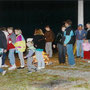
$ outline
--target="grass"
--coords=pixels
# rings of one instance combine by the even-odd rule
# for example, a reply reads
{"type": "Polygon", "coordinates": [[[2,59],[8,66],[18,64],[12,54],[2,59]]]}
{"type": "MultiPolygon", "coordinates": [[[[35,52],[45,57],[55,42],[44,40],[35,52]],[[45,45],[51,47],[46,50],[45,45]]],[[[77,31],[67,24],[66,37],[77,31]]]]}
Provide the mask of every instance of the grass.
{"type": "MultiPolygon", "coordinates": [[[[25,69],[23,70],[18,70],[6,72],[8,73],[4,76],[1,76],[0,74],[0,83],[1,81],[0,86],[0,90],[33,90],[33,89],[28,89],[30,88],[34,88],[34,90],[37,90],[35,88],[35,87],[40,86],[42,84],[47,83],[53,80],[57,80],[60,79],[60,76],[56,75],[52,75],[44,74],[37,72],[35,72],[31,74],[27,74],[27,70],[25,69]]],[[[40,88],[38,89],[40,90],[40,88]]]]}

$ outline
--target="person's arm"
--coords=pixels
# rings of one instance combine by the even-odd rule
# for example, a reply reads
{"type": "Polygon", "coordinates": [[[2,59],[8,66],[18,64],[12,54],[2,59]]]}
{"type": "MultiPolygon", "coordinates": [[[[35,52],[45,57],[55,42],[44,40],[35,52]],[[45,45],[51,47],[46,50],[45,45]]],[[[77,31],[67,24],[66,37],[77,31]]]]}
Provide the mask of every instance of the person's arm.
{"type": "Polygon", "coordinates": [[[11,37],[12,43],[15,44],[16,40],[16,35],[14,33],[11,37]]]}
{"type": "Polygon", "coordinates": [[[64,45],[67,45],[71,39],[71,38],[74,34],[72,29],[69,35],[66,35],[66,31],[65,34],[65,38],[64,45]]]}
{"type": "Polygon", "coordinates": [[[29,52],[25,57],[26,58],[31,57],[34,53],[31,49],[29,52]]]}
{"type": "Polygon", "coordinates": [[[7,47],[7,40],[5,35],[2,31],[2,40],[1,38],[3,46],[6,51],[7,47]]]}

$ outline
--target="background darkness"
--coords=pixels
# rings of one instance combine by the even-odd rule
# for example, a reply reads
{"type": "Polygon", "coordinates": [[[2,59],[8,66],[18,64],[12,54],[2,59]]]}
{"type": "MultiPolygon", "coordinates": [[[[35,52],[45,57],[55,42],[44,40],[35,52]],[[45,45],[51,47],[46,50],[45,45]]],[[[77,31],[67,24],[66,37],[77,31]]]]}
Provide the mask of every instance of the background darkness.
{"type": "MultiPolygon", "coordinates": [[[[45,25],[50,25],[55,34],[59,31],[61,26],[66,19],[71,19],[73,22],[73,28],[76,29],[77,25],[77,6],[78,8],[77,0],[67,1],[68,0],[64,1],[66,0],[62,1],[0,1],[0,27],[7,27],[11,26],[15,28],[19,28],[22,29],[23,33],[23,34],[25,38],[32,37],[34,32],[35,28],[42,28],[44,30],[45,25]]],[[[85,23],[89,21],[90,19],[90,3],[89,1],[85,1],[85,23]]]]}

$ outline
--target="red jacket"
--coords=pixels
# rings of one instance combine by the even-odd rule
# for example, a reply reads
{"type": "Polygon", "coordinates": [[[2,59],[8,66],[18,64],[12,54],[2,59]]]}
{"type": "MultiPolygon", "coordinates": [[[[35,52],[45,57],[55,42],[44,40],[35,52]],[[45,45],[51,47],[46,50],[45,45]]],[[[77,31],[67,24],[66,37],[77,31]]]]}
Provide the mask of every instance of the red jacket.
{"type": "Polygon", "coordinates": [[[16,35],[13,33],[8,35],[7,46],[7,50],[12,49],[16,48],[15,47],[13,42],[13,38],[16,38],[16,35]]]}

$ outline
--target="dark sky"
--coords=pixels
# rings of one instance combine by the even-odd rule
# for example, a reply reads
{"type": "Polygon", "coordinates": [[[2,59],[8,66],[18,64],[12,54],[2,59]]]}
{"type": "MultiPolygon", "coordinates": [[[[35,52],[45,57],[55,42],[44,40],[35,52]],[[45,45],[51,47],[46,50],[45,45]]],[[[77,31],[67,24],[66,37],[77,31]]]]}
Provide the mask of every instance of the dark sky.
{"type": "MultiPolygon", "coordinates": [[[[15,28],[21,28],[25,37],[25,38],[30,37],[32,37],[34,32],[34,29],[37,28],[42,28],[44,30],[45,25],[50,25],[52,29],[55,33],[55,34],[59,31],[61,26],[66,19],[71,19],[73,22],[73,27],[75,28],[77,25],[77,1],[0,1],[0,25],[1,27],[5,26],[3,27],[13,26],[15,28]]],[[[85,22],[89,21],[90,15],[90,2],[85,2],[85,22]]]]}

